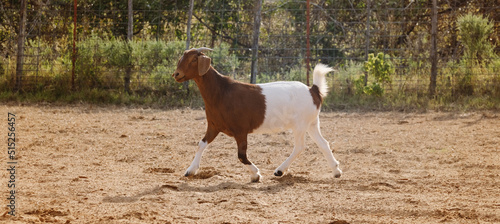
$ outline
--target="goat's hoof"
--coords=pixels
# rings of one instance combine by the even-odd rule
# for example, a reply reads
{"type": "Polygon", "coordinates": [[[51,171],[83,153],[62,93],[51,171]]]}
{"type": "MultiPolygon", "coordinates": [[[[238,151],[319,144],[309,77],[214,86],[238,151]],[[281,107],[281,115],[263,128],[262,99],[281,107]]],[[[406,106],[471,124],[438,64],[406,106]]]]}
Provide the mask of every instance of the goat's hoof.
{"type": "Polygon", "coordinates": [[[261,175],[257,175],[251,178],[251,182],[255,183],[260,181],[261,175]]]}
{"type": "Polygon", "coordinates": [[[282,176],[283,174],[283,172],[279,170],[278,170],[274,172],[274,175],[277,176],[282,176]]]}
{"type": "Polygon", "coordinates": [[[186,177],[192,176],[196,174],[198,169],[199,169],[199,166],[190,166],[186,171],[184,175],[186,177]]]}
{"type": "Polygon", "coordinates": [[[340,178],[342,175],[342,171],[341,170],[337,168],[337,169],[334,176],[336,178],[340,178]]]}
{"type": "Polygon", "coordinates": [[[187,177],[195,175],[196,171],[192,172],[194,171],[186,171],[184,175],[184,177],[187,177]]]}

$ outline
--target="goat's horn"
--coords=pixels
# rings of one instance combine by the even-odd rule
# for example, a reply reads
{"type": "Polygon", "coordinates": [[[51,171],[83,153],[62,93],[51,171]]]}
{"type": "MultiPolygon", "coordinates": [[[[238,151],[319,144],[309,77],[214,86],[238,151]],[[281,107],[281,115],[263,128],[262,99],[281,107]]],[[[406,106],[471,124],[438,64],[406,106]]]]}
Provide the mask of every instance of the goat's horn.
{"type": "Polygon", "coordinates": [[[214,50],[206,47],[201,47],[194,50],[198,50],[196,51],[200,53],[202,52],[207,51],[212,51],[214,50]]]}

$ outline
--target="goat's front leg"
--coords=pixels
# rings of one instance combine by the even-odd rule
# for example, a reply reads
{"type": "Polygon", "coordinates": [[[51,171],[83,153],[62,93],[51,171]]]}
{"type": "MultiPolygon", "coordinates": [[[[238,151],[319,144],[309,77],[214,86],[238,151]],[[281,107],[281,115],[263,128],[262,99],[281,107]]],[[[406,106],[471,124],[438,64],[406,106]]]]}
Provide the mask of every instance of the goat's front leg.
{"type": "Polygon", "coordinates": [[[198,144],[198,150],[195,155],[195,157],[192,162],[191,164],[185,173],[184,176],[190,176],[194,175],[199,168],[202,155],[204,150],[207,148],[208,144],[212,142],[218,134],[219,132],[213,130],[212,128],[208,127],[205,136],[198,144]]]}
{"type": "Polygon", "coordinates": [[[251,181],[254,182],[259,182],[259,181],[261,177],[259,169],[251,162],[248,160],[246,150],[247,152],[247,136],[246,134],[238,136],[234,136],[237,142],[238,150],[238,158],[242,163],[246,165],[249,170],[251,174],[251,181]]]}

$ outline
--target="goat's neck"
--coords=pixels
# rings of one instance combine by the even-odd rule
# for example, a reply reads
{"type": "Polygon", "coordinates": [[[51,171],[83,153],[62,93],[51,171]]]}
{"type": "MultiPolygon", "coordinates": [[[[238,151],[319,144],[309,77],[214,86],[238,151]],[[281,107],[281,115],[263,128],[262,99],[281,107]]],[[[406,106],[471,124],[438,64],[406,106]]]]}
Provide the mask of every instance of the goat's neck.
{"type": "Polygon", "coordinates": [[[194,80],[196,83],[204,100],[205,104],[215,105],[220,102],[221,98],[223,95],[223,89],[227,88],[228,85],[231,80],[219,74],[215,69],[211,67],[205,75],[198,77],[194,80]]]}

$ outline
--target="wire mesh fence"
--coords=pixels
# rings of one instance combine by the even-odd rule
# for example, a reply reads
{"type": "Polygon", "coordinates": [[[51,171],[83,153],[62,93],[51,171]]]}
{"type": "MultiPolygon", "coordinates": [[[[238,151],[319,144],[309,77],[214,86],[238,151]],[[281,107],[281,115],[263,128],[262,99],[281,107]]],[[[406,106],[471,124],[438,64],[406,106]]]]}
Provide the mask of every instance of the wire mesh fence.
{"type": "MultiPolygon", "coordinates": [[[[170,76],[175,69],[177,60],[185,49],[187,36],[186,32],[189,7],[189,1],[133,0],[133,40],[127,43],[128,6],[126,1],[103,1],[91,0],[59,1],[27,0],[27,10],[25,43],[21,72],[22,82],[21,91],[33,91],[51,89],[63,92],[72,89],[98,88],[113,91],[122,91],[127,68],[131,73],[131,89],[135,92],[161,91],[166,92],[182,89],[170,76]],[[76,46],[75,64],[73,65],[73,38],[76,46]],[[74,6],[76,2],[76,27],[74,21],[74,6]]],[[[354,1],[344,0],[338,1],[323,0],[310,2],[310,35],[311,67],[320,62],[335,67],[338,71],[329,77],[334,92],[345,96],[363,92],[369,92],[365,87],[378,81],[367,66],[369,55],[383,54],[382,60],[390,67],[387,71],[391,82],[379,82],[378,86],[388,92],[405,95],[409,94],[426,95],[430,84],[432,54],[432,1],[354,1]]],[[[437,94],[452,94],[457,93],[500,95],[500,61],[498,55],[500,7],[495,1],[440,1],[434,6],[437,11],[437,44],[435,48],[437,55],[437,94]],[[477,22],[475,29],[482,29],[471,43],[466,43],[464,29],[477,22]],[[469,14],[477,18],[460,23],[460,19],[469,14]]],[[[194,1],[190,38],[192,47],[206,46],[215,49],[209,54],[213,60],[213,66],[222,73],[245,82],[250,81],[252,54],[252,46],[255,11],[255,1],[226,0],[222,1],[194,1]]],[[[257,65],[258,65],[257,83],[279,80],[294,80],[306,82],[306,69],[307,35],[306,1],[270,0],[262,4],[257,65]]],[[[14,91],[20,18],[20,4],[16,1],[1,2],[2,22],[0,29],[0,78],[3,82],[2,87],[14,91]]]]}

